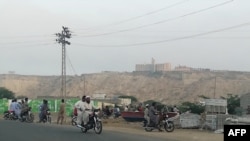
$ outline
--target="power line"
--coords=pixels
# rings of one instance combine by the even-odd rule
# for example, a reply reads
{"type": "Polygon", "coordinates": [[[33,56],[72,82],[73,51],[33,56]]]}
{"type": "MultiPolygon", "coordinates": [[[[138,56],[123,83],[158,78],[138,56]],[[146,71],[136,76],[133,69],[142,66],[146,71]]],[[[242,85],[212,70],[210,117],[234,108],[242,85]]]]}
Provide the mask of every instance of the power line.
{"type": "Polygon", "coordinates": [[[46,37],[50,37],[48,38],[55,36],[52,34],[46,34],[48,35],[45,34],[43,35],[21,35],[7,36],[0,36],[1,40],[3,38],[28,38],[26,37],[30,38],[34,38],[39,37],[37,38],[46,37]]]}
{"type": "Polygon", "coordinates": [[[28,44],[41,43],[49,43],[47,41],[43,40],[39,40],[35,41],[22,41],[8,42],[3,42],[1,43],[0,41],[0,45],[12,45],[19,44],[17,45],[24,44],[28,44]]]}
{"type": "Polygon", "coordinates": [[[69,57],[68,53],[66,53],[68,61],[69,62],[72,69],[75,75],[77,74],[73,66],[69,57]]]}
{"type": "MultiPolygon", "coordinates": [[[[249,26],[250,24],[250,22],[246,22],[248,23],[245,23],[237,25],[224,28],[214,30],[206,32],[196,34],[192,35],[186,36],[170,39],[156,41],[150,42],[136,43],[132,44],[128,44],[112,45],[92,45],[82,44],[78,44],[80,45],[91,47],[126,47],[135,46],[146,45],[157,44],[169,42],[181,40],[192,38],[193,38],[197,37],[211,34],[219,32],[221,32],[233,29],[242,27],[247,26],[249,26]]],[[[75,43],[77,44],[79,43],[75,43]]]]}
{"type": "MultiPolygon", "coordinates": [[[[26,44],[21,46],[23,48],[28,47],[41,46],[53,45],[56,43],[50,43],[46,42],[48,43],[45,42],[44,43],[40,43],[26,44]]],[[[14,45],[16,46],[11,45],[13,46],[6,45],[8,46],[4,45],[6,46],[1,46],[0,48],[20,48],[20,46],[18,46],[14,45]]],[[[19,45],[19,44],[18,43],[18,45],[19,45]]]]}
{"type": "Polygon", "coordinates": [[[123,20],[119,21],[109,24],[97,27],[87,28],[82,30],[89,30],[94,29],[94,30],[98,28],[98,29],[100,28],[104,28],[106,27],[119,25],[125,23],[139,19],[144,17],[147,16],[157,13],[161,12],[162,11],[167,9],[172,8],[181,4],[190,0],[183,0],[178,2],[167,6],[156,10],[145,13],[145,14],[133,17],[123,20]]]}
{"type": "Polygon", "coordinates": [[[101,34],[85,35],[78,35],[78,37],[94,37],[108,35],[118,33],[130,31],[139,29],[155,25],[165,23],[167,22],[176,20],[182,18],[192,15],[198,14],[205,11],[215,8],[228,4],[234,1],[235,0],[228,0],[230,1],[225,1],[225,2],[214,5],[203,9],[198,10],[198,11],[191,12],[177,17],[171,18],[164,20],[163,20],[149,24],[139,26],[131,28],[120,30],[112,32],[103,33],[101,34]]]}

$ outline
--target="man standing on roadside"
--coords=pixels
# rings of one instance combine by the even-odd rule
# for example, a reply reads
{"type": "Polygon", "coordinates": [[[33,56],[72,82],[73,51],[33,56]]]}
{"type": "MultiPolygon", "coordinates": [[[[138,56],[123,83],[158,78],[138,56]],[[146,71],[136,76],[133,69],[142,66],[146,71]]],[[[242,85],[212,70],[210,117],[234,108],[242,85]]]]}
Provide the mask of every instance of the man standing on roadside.
{"type": "Polygon", "coordinates": [[[144,111],[144,119],[146,122],[146,124],[144,124],[144,128],[145,127],[147,126],[151,124],[150,123],[149,110],[149,104],[146,104],[146,107],[144,111]]]}
{"type": "Polygon", "coordinates": [[[153,102],[149,109],[149,116],[151,121],[152,119],[152,121],[155,125],[156,129],[157,127],[160,132],[162,131],[162,130],[159,125],[159,116],[158,112],[156,108],[157,104],[156,106],[156,102],[153,102]]]}
{"type": "Polygon", "coordinates": [[[57,120],[57,124],[59,124],[60,119],[61,120],[60,124],[62,124],[64,119],[65,113],[65,106],[64,99],[62,99],[61,102],[60,106],[57,120]]]}

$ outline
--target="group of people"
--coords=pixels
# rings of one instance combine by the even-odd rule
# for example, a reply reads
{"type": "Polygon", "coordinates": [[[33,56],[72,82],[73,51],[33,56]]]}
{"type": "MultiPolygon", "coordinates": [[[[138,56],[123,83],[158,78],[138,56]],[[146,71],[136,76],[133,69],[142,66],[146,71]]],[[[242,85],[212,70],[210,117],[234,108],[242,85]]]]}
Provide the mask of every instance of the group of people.
{"type": "Polygon", "coordinates": [[[81,97],[83,98],[74,104],[76,105],[74,105],[77,112],[77,124],[76,126],[80,128],[83,128],[83,126],[86,126],[89,121],[89,116],[94,112],[92,111],[96,108],[91,104],[90,97],[91,96],[85,96],[85,95],[81,97]],[[83,121],[83,125],[82,127],[82,123],[83,121]]]}
{"type": "Polygon", "coordinates": [[[102,111],[104,116],[106,117],[110,117],[113,113],[113,109],[110,109],[109,106],[105,106],[105,109],[104,107],[102,111]]]}
{"type": "MultiPolygon", "coordinates": [[[[46,118],[47,114],[48,109],[49,111],[48,101],[45,99],[43,99],[43,101],[41,105],[39,107],[40,112],[39,113],[39,122],[44,122],[42,121],[46,118]]],[[[63,122],[65,115],[65,103],[64,99],[61,99],[61,103],[59,109],[57,121],[57,123],[58,125],[60,121],[60,124],[63,124],[63,122]]]]}
{"type": "Polygon", "coordinates": [[[121,116],[121,111],[119,107],[120,106],[115,105],[114,108],[110,108],[107,104],[102,110],[102,115],[101,116],[105,118],[109,118],[110,117],[113,115],[114,118],[119,118],[117,117],[121,116]]]}
{"type": "Polygon", "coordinates": [[[9,110],[13,112],[20,120],[21,118],[26,111],[28,111],[29,108],[28,103],[28,98],[23,99],[25,100],[21,100],[21,102],[17,102],[17,99],[13,99],[10,105],[10,109],[9,110]]]}

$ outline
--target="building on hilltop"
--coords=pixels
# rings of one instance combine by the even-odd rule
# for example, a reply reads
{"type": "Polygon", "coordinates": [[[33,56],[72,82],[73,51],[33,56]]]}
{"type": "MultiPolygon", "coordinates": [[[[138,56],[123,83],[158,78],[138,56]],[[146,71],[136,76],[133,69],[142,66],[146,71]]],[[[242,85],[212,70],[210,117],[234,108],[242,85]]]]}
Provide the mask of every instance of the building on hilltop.
{"type": "Polygon", "coordinates": [[[178,65],[180,66],[176,66],[174,70],[177,71],[186,71],[187,72],[192,71],[192,68],[190,67],[184,66],[178,65]]]}
{"type": "Polygon", "coordinates": [[[171,71],[171,64],[169,63],[165,63],[163,64],[156,64],[155,66],[155,70],[156,72],[160,72],[171,71]]]}
{"type": "Polygon", "coordinates": [[[171,71],[171,65],[170,63],[156,64],[155,63],[154,57],[153,59],[152,57],[151,64],[136,64],[135,69],[135,71],[140,72],[146,72],[144,71],[151,72],[160,72],[171,71]]]}
{"type": "Polygon", "coordinates": [[[135,71],[138,72],[164,72],[173,71],[188,72],[210,72],[211,70],[207,68],[194,68],[183,65],[180,65],[176,66],[172,71],[171,66],[171,63],[168,63],[156,64],[154,58],[152,58],[151,63],[152,64],[136,64],[135,67],[135,71]]]}

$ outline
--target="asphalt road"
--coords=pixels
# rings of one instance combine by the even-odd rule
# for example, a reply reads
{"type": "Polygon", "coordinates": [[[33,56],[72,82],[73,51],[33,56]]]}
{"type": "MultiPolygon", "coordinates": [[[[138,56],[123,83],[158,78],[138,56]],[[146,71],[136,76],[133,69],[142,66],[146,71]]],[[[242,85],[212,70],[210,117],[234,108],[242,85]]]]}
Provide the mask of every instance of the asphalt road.
{"type": "MultiPolygon", "coordinates": [[[[103,127],[103,131],[100,135],[96,134],[93,130],[91,130],[86,133],[82,133],[80,129],[79,128],[68,125],[62,125],[34,123],[24,123],[17,121],[1,120],[0,118],[0,140],[3,141],[77,141],[81,140],[88,141],[166,141],[166,139],[159,138],[147,136],[142,136],[135,133],[135,134],[116,131],[105,130],[105,127],[103,127]]],[[[170,141],[172,140],[167,140],[170,141]]]]}

